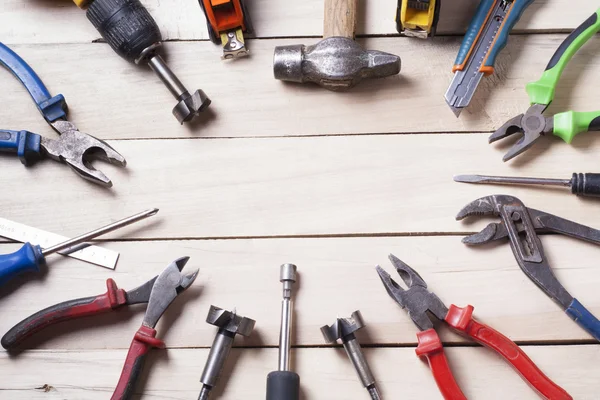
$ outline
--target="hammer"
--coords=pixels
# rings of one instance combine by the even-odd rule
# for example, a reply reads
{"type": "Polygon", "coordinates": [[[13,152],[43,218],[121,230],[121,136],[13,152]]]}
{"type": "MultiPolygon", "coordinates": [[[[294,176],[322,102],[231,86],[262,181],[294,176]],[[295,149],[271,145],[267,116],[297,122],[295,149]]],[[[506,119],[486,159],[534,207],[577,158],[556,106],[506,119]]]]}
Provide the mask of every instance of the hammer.
{"type": "Polygon", "coordinates": [[[363,78],[379,78],[399,74],[401,62],[399,57],[388,53],[372,50],[365,50],[354,41],[357,21],[357,0],[325,0],[324,27],[324,39],[312,46],[297,45],[283,46],[276,47],[274,53],[274,77],[279,80],[295,82],[314,82],[329,90],[336,91],[342,91],[347,90],[359,83],[363,78]]]}

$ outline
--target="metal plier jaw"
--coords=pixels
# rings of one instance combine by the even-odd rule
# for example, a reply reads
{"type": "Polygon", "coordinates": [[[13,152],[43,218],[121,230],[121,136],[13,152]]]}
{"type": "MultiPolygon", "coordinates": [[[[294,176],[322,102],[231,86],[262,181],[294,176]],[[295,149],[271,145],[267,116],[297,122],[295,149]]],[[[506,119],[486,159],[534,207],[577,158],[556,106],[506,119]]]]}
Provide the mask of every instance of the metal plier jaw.
{"type": "Polygon", "coordinates": [[[553,132],[554,125],[554,121],[552,117],[545,117],[543,113],[549,105],[541,104],[533,104],[525,113],[512,118],[490,136],[489,139],[490,144],[504,138],[517,134],[523,135],[518,140],[503,157],[503,161],[507,161],[519,155],[533,146],[538,139],[553,132]]]}
{"type": "Polygon", "coordinates": [[[122,167],[126,166],[126,161],[124,157],[113,148],[105,142],[90,135],[79,131],[74,124],[65,120],[59,120],[49,123],[60,136],[58,139],[41,138],[41,147],[48,156],[56,161],[63,162],[73,169],[78,175],[85,179],[102,185],[107,187],[111,187],[112,183],[106,175],[91,165],[91,160],[101,160],[122,167]]]}
{"type": "Polygon", "coordinates": [[[433,323],[427,314],[428,310],[433,315],[440,320],[444,320],[449,310],[435,294],[428,291],[426,283],[416,271],[395,256],[390,254],[389,259],[408,288],[404,289],[395,281],[391,277],[391,275],[378,265],[376,269],[382,282],[388,293],[402,308],[406,310],[413,321],[422,331],[433,328],[433,323]]]}

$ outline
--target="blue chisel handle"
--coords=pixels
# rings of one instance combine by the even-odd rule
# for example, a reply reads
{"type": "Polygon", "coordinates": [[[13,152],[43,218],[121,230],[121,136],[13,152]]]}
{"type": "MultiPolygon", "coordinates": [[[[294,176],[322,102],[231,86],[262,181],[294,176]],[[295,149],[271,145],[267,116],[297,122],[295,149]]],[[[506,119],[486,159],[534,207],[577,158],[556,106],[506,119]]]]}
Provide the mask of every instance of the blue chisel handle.
{"type": "Polygon", "coordinates": [[[570,317],[589,333],[597,340],[600,341],[600,321],[589,311],[576,299],[574,298],[570,305],[565,311],[570,317]]]}
{"type": "Polygon", "coordinates": [[[0,255],[0,287],[16,276],[28,272],[40,272],[40,266],[45,260],[40,246],[25,243],[18,251],[10,254],[0,255]]]}
{"type": "Polygon", "coordinates": [[[20,131],[0,130],[0,152],[16,153],[19,158],[24,165],[29,165],[39,159],[41,155],[40,151],[41,137],[40,135],[26,131],[20,131]]]}
{"type": "MultiPolygon", "coordinates": [[[[493,74],[495,61],[498,55],[507,43],[510,31],[519,20],[525,10],[534,0],[515,0],[507,3],[506,7],[508,7],[505,18],[502,22],[493,42],[492,42],[480,67],[480,71],[487,75],[493,74]]],[[[493,17],[492,12],[495,8],[496,4],[502,2],[502,0],[482,0],[479,5],[466,33],[460,48],[452,71],[463,70],[469,58],[473,53],[478,40],[482,34],[489,19],[493,17]]]]}
{"type": "Polygon", "coordinates": [[[39,77],[27,63],[7,46],[0,42],[0,64],[9,70],[27,89],[37,106],[39,110],[48,122],[53,122],[60,119],[66,119],[67,105],[65,100],[62,94],[52,97],[47,89],[39,77]]]}

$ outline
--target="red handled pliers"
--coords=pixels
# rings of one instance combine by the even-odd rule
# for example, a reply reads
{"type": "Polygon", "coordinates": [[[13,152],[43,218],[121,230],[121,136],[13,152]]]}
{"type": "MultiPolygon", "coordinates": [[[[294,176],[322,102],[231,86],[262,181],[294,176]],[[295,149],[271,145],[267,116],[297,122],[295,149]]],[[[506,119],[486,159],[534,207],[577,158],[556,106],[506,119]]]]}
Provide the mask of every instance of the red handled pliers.
{"type": "Polygon", "coordinates": [[[175,298],[192,284],[197,276],[198,270],[185,276],[181,271],[190,257],[182,257],[171,263],[161,274],[129,292],[118,288],[112,279],[107,280],[108,293],[96,296],[67,301],[50,307],[36,313],[16,325],[4,335],[1,341],[2,346],[7,349],[13,349],[28,337],[49,326],[59,322],[103,313],[114,310],[125,305],[148,303],[145,315],[141,326],[136,333],[130,346],[120,378],[111,400],[123,400],[131,398],[133,394],[135,383],[141,371],[146,354],[152,347],[165,348],[165,343],[155,337],[157,332],[154,328],[160,318],[175,298]]]}
{"type": "Polygon", "coordinates": [[[435,294],[428,291],[426,283],[416,271],[394,256],[390,255],[390,260],[408,288],[404,289],[380,266],[375,267],[388,293],[402,308],[406,310],[413,321],[421,331],[417,335],[418,343],[416,354],[427,359],[435,380],[445,400],[467,400],[465,396],[458,385],[453,376],[444,353],[442,343],[427,312],[443,321],[456,331],[495,351],[501,356],[545,399],[558,400],[573,400],[567,392],[550,380],[516,344],[502,334],[472,318],[473,306],[469,305],[464,308],[451,305],[448,309],[444,304],[435,294]]]}

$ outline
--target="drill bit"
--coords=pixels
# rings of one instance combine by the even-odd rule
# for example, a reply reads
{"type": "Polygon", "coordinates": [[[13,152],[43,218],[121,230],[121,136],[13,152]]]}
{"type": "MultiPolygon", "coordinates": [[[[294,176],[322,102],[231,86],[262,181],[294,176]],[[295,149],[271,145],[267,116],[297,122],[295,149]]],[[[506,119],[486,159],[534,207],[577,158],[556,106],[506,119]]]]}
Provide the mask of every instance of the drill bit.
{"type": "Polygon", "coordinates": [[[454,181],[466,183],[487,184],[508,184],[531,185],[558,186],[569,187],[572,193],[579,196],[590,197],[600,197],[600,174],[590,173],[573,173],[571,179],[560,179],[542,178],[520,177],[490,176],[482,175],[458,175],[454,177],[454,181]]]}

